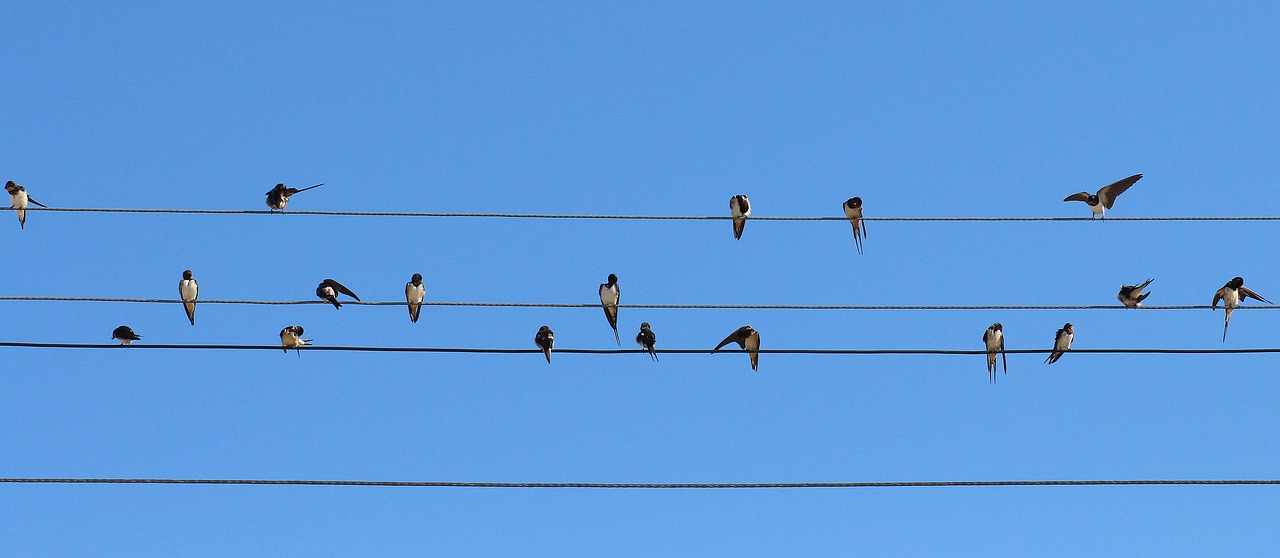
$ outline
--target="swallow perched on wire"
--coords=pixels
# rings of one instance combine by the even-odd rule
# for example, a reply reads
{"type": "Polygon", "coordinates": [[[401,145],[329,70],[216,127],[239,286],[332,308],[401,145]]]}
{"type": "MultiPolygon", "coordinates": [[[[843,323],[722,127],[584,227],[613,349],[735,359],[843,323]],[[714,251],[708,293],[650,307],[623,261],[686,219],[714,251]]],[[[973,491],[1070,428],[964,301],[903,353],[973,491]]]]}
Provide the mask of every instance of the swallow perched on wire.
{"type": "Polygon", "coordinates": [[[332,304],[340,310],[341,304],[337,299],[337,294],[344,294],[360,302],[359,297],[350,290],[336,281],[330,278],[325,278],[318,286],[316,290],[316,296],[332,304]]]}
{"type": "Polygon", "coordinates": [[[195,322],[195,314],[196,302],[198,295],[198,285],[191,270],[184,270],[179,285],[179,293],[185,310],[191,324],[194,326],[195,322]]]}
{"type": "Polygon", "coordinates": [[[287,187],[282,183],[278,183],[273,189],[266,193],[266,204],[273,210],[279,210],[283,211],[289,203],[289,199],[292,195],[322,186],[322,183],[309,187],[300,189],[287,187]]]}
{"type": "Polygon", "coordinates": [[[1137,286],[1121,285],[1117,298],[1123,305],[1129,308],[1137,308],[1141,306],[1141,302],[1147,298],[1151,293],[1143,293],[1143,290],[1154,280],[1150,278],[1144,282],[1137,286]]]}
{"type": "Polygon", "coordinates": [[[288,348],[294,348],[300,359],[300,351],[299,347],[311,343],[312,339],[301,339],[304,332],[303,326],[291,325],[281,329],[280,336],[283,352],[287,354],[288,348]]]}
{"type": "Polygon", "coordinates": [[[47,207],[27,195],[26,189],[11,180],[6,183],[5,188],[10,197],[11,203],[11,208],[16,210],[20,223],[20,230],[25,228],[26,209],[28,208],[28,202],[41,207],[47,207]]]}
{"type": "Polygon", "coordinates": [[[1144,176],[1141,174],[1136,174],[1103,187],[1094,194],[1086,192],[1080,192],[1067,197],[1062,201],[1082,201],[1089,205],[1092,212],[1091,219],[1095,218],[1100,214],[1105,220],[1105,212],[1112,207],[1116,198],[1144,176]]]}
{"type": "Polygon", "coordinates": [[[425,296],[425,287],[422,282],[422,276],[419,272],[412,275],[410,282],[406,283],[405,290],[405,294],[408,306],[409,315],[412,323],[416,323],[419,317],[421,306],[425,296]]]}
{"type": "Polygon", "coordinates": [[[862,202],[861,197],[853,197],[845,201],[843,205],[845,214],[852,224],[857,250],[859,254],[863,254],[862,237],[866,236],[865,227],[865,223],[862,219],[863,215],[862,202]]]}
{"type": "Polygon", "coordinates": [[[1232,279],[1221,288],[1217,290],[1211,305],[1215,310],[1217,302],[1222,301],[1226,312],[1224,323],[1223,340],[1224,343],[1230,318],[1234,309],[1240,305],[1244,300],[1251,297],[1264,303],[1271,304],[1268,300],[1251,290],[1243,286],[1244,282],[1243,278],[1237,276],[1232,279]]]}
{"type": "Polygon", "coordinates": [[[750,356],[751,364],[753,371],[758,370],[758,353],[760,345],[760,334],[749,325],[740,327],[728,336],[713,349],[712,354],[724,346],[730,343],[735,343],[748,352],[750,356]]]}
{"type": "Polygon", "coordinates": [[[648,351],[654,361],[658,361],[655,348],[656,342],[656,336],[653,332],[649,323],[643,322],[640,327],[640,331],[635,338],[637,343],[643,348],[648,351]]]}
{"type": "Polygon", "coordinates": [[[137,334],[127,325],[121,325],[113,330],[112,338],[121,342],[123,346],[128,346],[134,341],[140,340],[141,336],[137,334]]]}
{"type": "Polygon", "coordinates": [[[1054,364],[1065,352],[1070,350],[1074,337],[1074,328],[1071,323],[1067,323],[1061,328],[1056,331],[1053,349],[1045,362],[1048,364],[1054,364]]]}
{"type": "Polygon", "coordinates": [[[744,229],[746,219],[750,216],[751,209],[749,201],[746,195],[734,195],[731,199],[729,203],[733,220],[733,229],[735,239],[740,239],[744,229]]]}
{"type": "Polygon", "coordinates": [[[1003,359],[1005,373],[1007,374],[1007,355],[1005,352],[1005,341],[1001,324],[997,322],[990,326],[985,332],[983,336],[983,341],[986,348],[987,369],[988,369],[990,382],[994,384],[996,381],[996,371],[997,367],[996,354],[998,351],[1003,359]]]}
{"type": "Polygon", "coordinates": [[[549,364],[551,361],[551,355],[554,344],[554,332],[547,326],[543,324],[535,336],[535,345],[542,350],[549,364]]]}
{"type": "Polygon", "coordinates": [[[617,276],[611,273],[606,280],[609,282],[599,285],[599,295],[604,312],[608,322],[613,330],[617,344],[621,347],[620,340],[617,328],[618,308],[620,293],[617,276]]]}

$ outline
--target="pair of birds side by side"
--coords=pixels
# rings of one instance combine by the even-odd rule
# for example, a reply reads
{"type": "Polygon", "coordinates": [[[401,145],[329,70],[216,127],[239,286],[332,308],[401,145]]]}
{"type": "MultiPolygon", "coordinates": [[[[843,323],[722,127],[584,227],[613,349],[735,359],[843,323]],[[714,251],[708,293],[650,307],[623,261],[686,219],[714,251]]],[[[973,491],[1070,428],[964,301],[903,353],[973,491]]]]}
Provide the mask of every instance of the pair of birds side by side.
{"type": "MultiPolygon", "coordinates": [[[[988,327],[982,337],[986,352],[986,363],[990,383],[996,383],[997,361],[997,355],[999,355],[1005,372],[1007,375],[1007,355],[1005,351],[1005,338],[1002,324],[998,322],[988,327]]],[[[1070,350],[1074,337],[1074,327],[1071,323],[1067,323],[1056,331],[1052,350],[1044,363],[1052,364],[1058,361],[1066,351],[1070,350]]]]}
{"type": "MultiPolygon", "coordinates": [[[[852,224],[856,247],[859,254],[863,254],[862,238],[866,236],[865,227],[862,214],[862,199],[856,196],[844,201],[843,208],[846,216],[852,224]]],[[[733,225],[734,238],[740,240],[744,229],[745,223],[751,212],[750,202],[747,196],[739,194],[732,197],[729,203],[733,225]]]]}

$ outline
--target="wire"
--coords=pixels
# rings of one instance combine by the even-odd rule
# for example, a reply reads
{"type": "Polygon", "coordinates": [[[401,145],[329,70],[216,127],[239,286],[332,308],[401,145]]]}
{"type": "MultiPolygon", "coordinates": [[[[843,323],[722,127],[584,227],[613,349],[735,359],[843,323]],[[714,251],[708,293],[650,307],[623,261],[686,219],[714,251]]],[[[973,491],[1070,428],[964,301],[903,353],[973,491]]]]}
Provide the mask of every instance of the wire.
{"type": "MultiPolygon", "coordinates": [[[[741,309],[764,310],[1132,310],[1122,305],[740,305],[718,304],[618,304],[618,308],[657,309],[741,309]]],[[[600,303],[544,303],[423,301],[421,306],[462,307],[560,308],[601,308],[600,303]]],[[[0,302],[11,301],[46,302],[52,301],[69,302],[154,303],[171,304],[181,304],[182,300],[170,299],[81,297],[0,296],[0,302]]],[[[197,304],[280,305],[331,305],[326,300],[287,301],[235,300],[202,300],[197,304]]],[[[342,305],[369,306],[407,306],[407,301],[343,301],[342,305]]],[[[1141,306],[1140,310],[1195,310],[1216,308],[1206,305],[1141,306]]],[[[1235,309],[1280,309],[1280,306],[1240,306],[1235,309]]]]}
{"type": "Polygon", "coordinates": [[[153,484],[176,485],[249,485],[400,487],[455,488],[496,488],[517,489],[540,488],[579,489],[783,489],[939,487],[1088,486],[1249,485],[1280,485],[1280,480],[1265,479],[1161,479],[1121,480],[1026,480],[1004,481],[914,481],[892,482],[808,482],[786,483],[668,483],[504,482],[306,480],[244,479],[166,479],[144,478],[0,478],[0,483],[17,484],[153,484]]]}
{"type": "MultiPolygon", "coordinates": [[[[324,216],[399,217],[491,218],[564,219],[651,220],[732,220],[731,216],[620,215],[578,214],[464,213],[424,212],[346,211],[293,211],[194,209],[131,208],[69,208],[55,207],[47,208],[29,207],[27,211],[52,211],[98,213],[133,213],[243,215],[301,215],[324,216]]],[[[1063,221],[1094,221],[1089,217],[864,217],[864,221],[955,222],[1063,221]]],[[[1109,217],[1101,221],[1280,221],[1280,216],[1151,216],[1147,217],[1109,217]]],[[[752,216],[747,220],[758,221],[848,221],[847,217],[825,216],[812,217],[800,216],[752,216]]]]}
{"type": "MultiPolygon", "coordinates": [[[[127,347],[117,344],[57,343],[23,342],[0,342],[0,347],[26,348],[134,350],[140,349],[191,350],[259,350],[280,351],[284,348],[279,345],[185,344],[135,344],[127,347]]],[[[542,354],[541,349],[461,348],[451,347],[411,347],[306,345],[298,348],[303,351],[345,352],[444,353],[483,354],[542,354]]],[[[913,349],[759,349],[759,354],[847,355],[986,355],[986,350],[913,349]]],[[[1280,353],[1280,348],[1195,349],[1145,348],[1099,348],[1095,349],[1071,349],[1066,352],[1086,354],[1253,354],[1280,353]]],[[[626,354],[649,354],[645,349],[582,349],[566,348],[552,350],[557,354],[580,354],[603,355],[626,354]]],[[[711,354],[711,349],[657,349],[658,354],[711,354]]],[[[1003,351],[1008,354],[1050,354],[1053,349],[1012,349],[1003,351]]],[[[716,352],[728,354],[745,352],[737,349],[726,349],[716,352]]]]}

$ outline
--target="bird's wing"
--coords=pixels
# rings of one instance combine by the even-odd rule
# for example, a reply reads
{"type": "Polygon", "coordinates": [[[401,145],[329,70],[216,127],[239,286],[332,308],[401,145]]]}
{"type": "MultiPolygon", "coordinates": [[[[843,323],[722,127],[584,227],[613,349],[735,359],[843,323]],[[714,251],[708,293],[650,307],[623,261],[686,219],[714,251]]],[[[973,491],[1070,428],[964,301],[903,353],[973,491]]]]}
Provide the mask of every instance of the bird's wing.
{"type": "Polygon", "coordinates": [[[1224,298],[1223,291],[1227,288],[1225,287],[1215,292],[1215,295],[1211,304],[1211,307],[1216,307],[1217,303],[1224,298]]]}
{"type": "Polygon", "coordinates": [[[47,206],[35,200],[28,195],[28,202],[29,202],[38,206],[42,207],[47,208],[47,206]]]}
{"type": "Polygon", "coordinates": [[[1255,292],[1251,290],[1246,287],[1241,286],[1238,290],[1241,296],[1240,297],[1242,300],[1246,298],[1251,297],[1262,302],[1266,303],[1271,304],[1268,300],[1264,298],[1255,292]]]}
{"type": "Polygon", "coordinates": [[[1100,201],[1107,209],[1111,208],[1116,198],[1144,176],[1141,174],[1136,174],[1113,183],[1102,188],[1098,192],[1098,196],[1100,201]]]}
{"type": "Polygon", "coordinates": [[[341,293],[349,296],[358,301],[360,301],[359,297],[349,289],[344,286],[336,281],[331,279],[327,279],[324,281],[337,291],[341,293]]]}
{"type": "Polygon", "coordinates": [[[1080,193],[1073,194],[1063,199],[1064,202],[1072,201],[1076,201],[1087,202],[1090,194],[1087,192],[1078,192],[1080,193]]]}
{"type": "Polygon", "coordinates": [[[1007,355],[1005,351],[1005,340],[1003,336],[1002,337],[1000,343],[999,349],[1002,357],[1002,361],[1004,365],[1004,370],[1007,375],[1007,355]]]}
{"type": "Polygon", "coordinates": [[[730,343],[737,343],[741,348],[745,349],[746,347],[744,340],[738,337],[738,333],[736,330],[728,336],[715,347],[712,352],[717,351],[724,346],[730,343]]]}

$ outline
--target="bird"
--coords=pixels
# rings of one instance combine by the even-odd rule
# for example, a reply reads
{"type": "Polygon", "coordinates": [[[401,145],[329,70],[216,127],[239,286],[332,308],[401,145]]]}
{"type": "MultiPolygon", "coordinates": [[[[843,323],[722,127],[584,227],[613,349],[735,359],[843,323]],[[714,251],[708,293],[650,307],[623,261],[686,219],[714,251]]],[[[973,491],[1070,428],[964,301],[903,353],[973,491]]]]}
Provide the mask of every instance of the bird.
{"type": "Polygon", "coordinates": [[[266,204],[273,210],[279,210],[283,211],[287,206],[289,202],[289,198],[296,193],[303,192],[323,185],[323,183],[300,189],[287,187],[282,183],[278,183],[273,189],[266,193],[266,204]]]}
{"type": "Polygon", "coordinates": [[[337,294],[344,294],[353,298],[357,301],[360,301],[359,297],[347,288],[331,278],[326,278],[316,287],[316,296],[332,304],[340,310],[341,304],[337,299],[337,294]]]}
{"type": "Polygon", "coordinates": [[[113,330],[112,338],[121,342],[123,346],[128,346],[134,341],[140,340],[141,336],[137,334],[127,325],[121,325],[113,330]]]}
{"type": "Polygon", "coordinates": [[[551,354],[554,343],[554,332],[547,326],[543,324],[535,336],[535,345],[543,351],[548,363],[551,363],[551,354]]]}
{"type": "Polygon", "coordinates": [[[865,223],[862,219],[862,201],[860,197],[854,197],[847,200],[843,205],[845,214],[852,224],[857,250],[859,254],[863,254],[862,237],[866,236],[865,223]]]}
{"type": "Polygon", "coordinates": [[[1005,342],[1001,324],[997,322],[990,326],[985,332],[983,336],[983,340],[986,348],[987,367],[989,374],[990,383],[996,383],[996,353],[999,352],[1003,360],[1005,373],[1007,374],[1007,355],[1005,352],[1005,342]]]}
{"type": "Polygon", "coordinates": [[[607,279],[608,283],[600,284],[599,289],[599,295],[604,312],[609,323],[615,334],[615,339],[618,345],[621,346],[620,339],[617,328],[618,308],[620,293],[617,276],[611,273],[607,279]]]}
{"type": "Polygon", "coordinates": [[[1223,302],[1226,313],[1224,322],[1223,341],[1224,343],[1230,318],[1233,311],[1241,302],[1250,297],[1270,305],[1272,303],[1252,290],[1243,286],[1244,282],[1242,277],[1237,276],[1232,279],[1221,288],[1217,290],[1211,305],[1214,309],[1219,301],[1223,302]]]}
{"type": "Polygon", "coordinates": [[[1116,298],[1125,306],[1131,308],[1136,308],[1141,307],[1141,302],[1147,298],[1151,293],[1145,293],[1141,292],[1154,280],[1150,278],[1138,286],[1122,285],[1116,298]]]}
{"type": "Polygon", "coordinates": [[[1103,187],[1092,195],[1087,192],[1080,192],[1067,197],[1062,201],[1081,201],[1088,204],[1092,212],[1091,220],[1101,214],[1105,220],[1105,212],[1112,207],[1116,198],[1144,176],[1141,174],[1136,174],[1103,187]]]}
{"type": "Polygon", "coordinates": [[[280,336],[283,352],[287,354],[288,348],[294,348],[300,359],[300,346],[310,344],[312,340],[300,338],[304,332],[304,327],[296,325],[291,325],[281,329],[280,336]]]}
{"type": "Polygon", "coordinates": [[[742,235],[746,220],[750,215],[751,210],[749,201],[746,195],[734,195],[729,202],[733,220],[733,229],[735,239],[740,239],[742,235]]]}
{"type": "Polygon", "coordinates": [[[642,322],[639,332],[636,337],[636,342],[641,346],[648,351],[654,361],[659,361],[655,351],[656,337],[648,322],[642,322]]]}
{"type": "Polygon", "coordinates": [[[410,282],[406,283],[405,290],[405,295],[407,300],[409,315],[412,323],[417,323],[420,314],[421,304],[425,295],[425,288],[422,282],[422,275],[419,273],[414,273],[411,278],[410,282]]]}
{"type": "Polygon", "coordinates": [[[11,180],[6,182],[5,189],[9,194],[11,201],[11,208],[16,210],[20,223],[20,229],[25,229],[26,210],[29,202],[41,207],[48,207],[29,197],[24,187],[11,180]]]}
{"type": "Polygon", "coordinates": [[[185,310],[191,324],[194,326],[195,322],[195,316],[196,302],[198,295],[198,285],[191,270],[184,270],[179,286],[179,293],[185,310]]]}
{"type": "Polygon", "coordinates": [[[713,349],[712,354],[724,346],[730,343],[737,343],[743,349],[749,352],[753,371],[758,370],[758,353],[760,345],[760,333],[750,326],[746,325],[739,328],[728,336],[713,349]]]}
{"type": "Polygon", "coordinates": [[[1050,354],[1046,359],[1046,364],[1054,364],[1066,351],[1070,350],[1072,342],[1074,338],[1074,328],[1071,323],[1067,323],[1060,329],[1058,329],[1055,335],[1054,347],[1050,354]]]}

